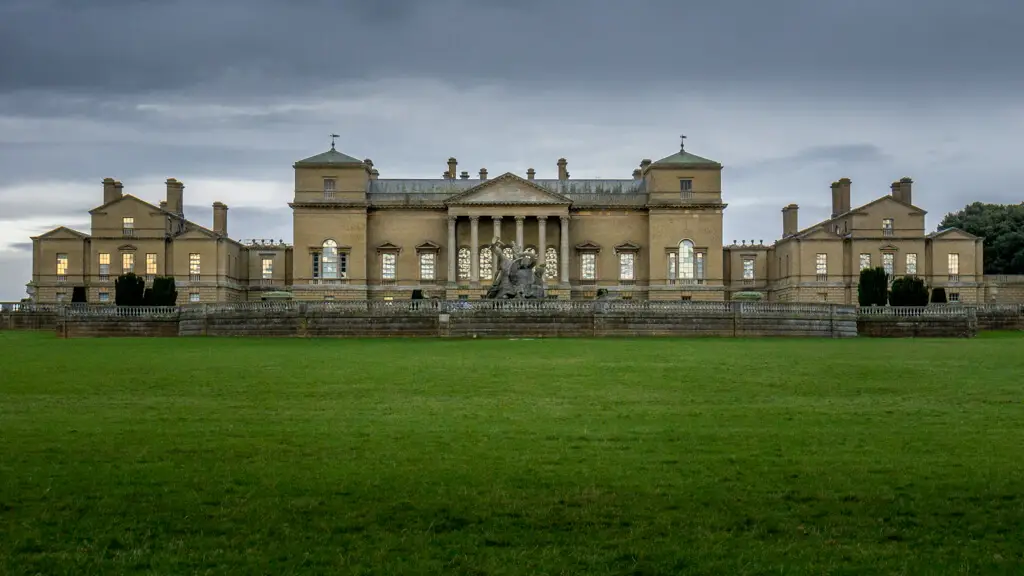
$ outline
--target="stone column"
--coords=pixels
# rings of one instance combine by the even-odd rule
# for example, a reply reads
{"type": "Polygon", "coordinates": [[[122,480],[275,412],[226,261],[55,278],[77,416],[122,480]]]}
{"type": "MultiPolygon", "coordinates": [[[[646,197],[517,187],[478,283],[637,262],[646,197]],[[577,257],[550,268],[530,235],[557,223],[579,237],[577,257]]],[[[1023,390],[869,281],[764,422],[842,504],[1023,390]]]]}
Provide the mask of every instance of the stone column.
{"type": "Polygon", "coordinates": [[[470,245],[471,271],[471,282],[475,283],[479,282],[479,216],[470,216],[471,232],[470,245]]]}
{"type": "Polygon", "coordinates": [[[493,226],[493,236],[501,240],[501,226],[502,216],[492,216],[493,226]]]}
{"type": "Polygon", "coordinates": [[[516,234],[516,239],[515,241],[517,245],[521,250],[524,246],[524,226],[525,216],[515,216],[516,234]]]}
{"type": "Polygon", "coordinates": [[[448,216],[448,283],[453,286],[457,281],[457,256],[458,252],[456,228],[456,216],[448,216]]]}
{"type": "Polygon", "coordinates": [[[561,227],[560,236],[560,253],[561,283],[567,285],[569,282],[569,216],[560,216],[561,227]]]}
{"type": "Polygon", "coordinates": [[[546,224],[547,216],[537,216],[538,226],[538,259],[540,264],[546,263],[546,224]]]}

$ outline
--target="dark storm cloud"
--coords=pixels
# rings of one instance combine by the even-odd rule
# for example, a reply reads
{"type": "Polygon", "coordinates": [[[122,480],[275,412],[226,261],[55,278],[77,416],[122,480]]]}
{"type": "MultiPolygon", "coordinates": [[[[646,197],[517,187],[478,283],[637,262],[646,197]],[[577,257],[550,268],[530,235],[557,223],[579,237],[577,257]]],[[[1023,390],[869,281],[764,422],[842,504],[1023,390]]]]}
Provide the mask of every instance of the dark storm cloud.
{"type": "Polygon", "coordinates": [[[663,0],[562,0],[558,2],[455,0],[424,2],[408,0],[298,0],[291,2],[264,0],[95,1],[7,0],[0,7],[0,91],[51,89],[109,92],[211,89],[242,92],[258,86],[263,90],[300,90],[339,81],[387,76],[418,76],[462,82],[597,82],[607,90],[642,91],[645,82],[671,79],[688,82],[736,80],[787,82],[889,82],[892,91],[922,81],[940,81],[951,87],[1022,77],[1024,4],[1016,0],[862,0],[851,2],[735,0],[730,2],[663,0]]]}
{"type": "Polygon", "coordinates": [[[14,243],[9,246],[12,250],[22,252],[31,252],[33,248],[32,242],[23,242],[19,243],[14,243]]]}

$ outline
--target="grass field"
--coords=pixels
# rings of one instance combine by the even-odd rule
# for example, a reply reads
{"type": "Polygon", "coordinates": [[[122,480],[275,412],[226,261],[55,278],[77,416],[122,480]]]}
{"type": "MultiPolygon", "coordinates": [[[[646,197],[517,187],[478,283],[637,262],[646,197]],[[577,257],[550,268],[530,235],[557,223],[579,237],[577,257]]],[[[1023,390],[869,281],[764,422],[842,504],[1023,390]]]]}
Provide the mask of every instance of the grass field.
{"type": "Polygon", "coordinates": [[[589,574],[1024,574],[1024,337],[988,335],[970,340],[641,340],[363,341],[274,339],[59,340],[48,334],[0,332],[0,574],[589,574]]]}

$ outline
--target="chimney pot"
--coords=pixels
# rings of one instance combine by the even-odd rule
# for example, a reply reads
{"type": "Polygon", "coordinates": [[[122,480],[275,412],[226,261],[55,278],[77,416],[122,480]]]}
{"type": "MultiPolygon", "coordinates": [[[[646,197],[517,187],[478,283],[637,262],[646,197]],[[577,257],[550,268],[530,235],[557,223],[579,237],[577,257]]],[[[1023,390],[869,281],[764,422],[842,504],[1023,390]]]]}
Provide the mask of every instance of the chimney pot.
{"type": "Polygon", "coordinates": [[[370,170],[370,178],[371,180],[375,180],[377,179],[379,175],[379,171],[375,168],[370,170]]]}
{"type": "Polygon", "coordinates": [[[487,179],[487,175],[488,173],[486,168],[481,168],[479,172],[479,176],[480,180],[485,180],[487,179]]]}
{"type": "Polygon", "coordinates": [[[462,171],[460,175],[460,178],[463,179],[469,179],[470,175],[468,171],[462,171]]]}
{"type": "Polygon", "coordinates": [[[536,174],[535,169],[531,168],[527,169],[527,174],[528,180],[534,180],[536,174]]]}
{"type": "Polygon", "coordinates": [[[374,165],[373,160],[369,158],[365,158],[367,159],[364,159],[364,163],[367,167],[368,168],[372,169],[374,165]]]}
{"type": "Polygon", "coordinates": [[[783,237],[787,237],[795,234],[798,230],[798,205],[791,203],[782,209],[783,217],[783,237]]]}
{"type": "Polygon", "coordinates": [[[567,160],[564,158],[560,158],[557,163],[558,169],[558,180],[566,180],[570,177],[567,168],[567,160]]]}
{"type": "Polygon", "coordinates": [[[454,157],[450,157],[447,162],[448,164],[448,174],[451,179],[455,179],[457,174],[458,174],[457,169],[457,159],[454,157]]]}
{"type": "Polygon", "coordinates": [[[641,169],[638,168],[633,170],[632,175],[635,180],[638,180],[642,179],[642,173],[641,169]]]}

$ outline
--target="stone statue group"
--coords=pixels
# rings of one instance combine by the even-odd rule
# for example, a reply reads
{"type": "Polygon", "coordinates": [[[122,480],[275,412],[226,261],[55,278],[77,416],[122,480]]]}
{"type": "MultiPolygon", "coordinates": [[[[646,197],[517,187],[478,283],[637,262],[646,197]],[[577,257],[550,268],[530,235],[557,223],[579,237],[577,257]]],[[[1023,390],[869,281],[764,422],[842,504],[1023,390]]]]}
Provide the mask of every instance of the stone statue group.
{"type": "Polygon", "coordinates": [[[499,238],[494,238],[490,246],[494,259],[497,264],[497,274],[485,298],[492,299],[541,299],[545,297],[544,282],[545,264],[538,260],[538,255],[524,250],[516,244],[506,245],[499,238]],[[505,254],[504,248],[511,247],[511,257],[505,254]]]}

